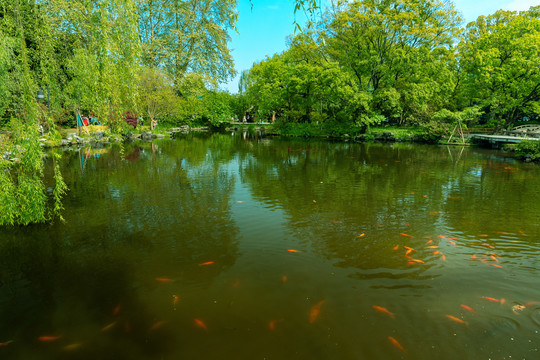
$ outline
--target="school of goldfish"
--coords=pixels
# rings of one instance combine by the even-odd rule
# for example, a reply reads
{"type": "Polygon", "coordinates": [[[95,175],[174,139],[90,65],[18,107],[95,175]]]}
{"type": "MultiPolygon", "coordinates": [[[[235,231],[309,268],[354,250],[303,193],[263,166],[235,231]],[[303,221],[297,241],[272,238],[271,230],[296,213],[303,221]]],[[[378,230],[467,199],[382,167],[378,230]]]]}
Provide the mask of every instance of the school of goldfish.
{"type": "MultiPolygon", "coordinates": [[[[458,239],[454,237],[448,237],[444,235],[437,235],[437,242],[429,235],[422,248],[415,245],[416,249],[407,245],[399,244],[392,247],[393,251],[397,252],[402,248],[401,257],[406,259],[407,264],[417,266],[433,261],[434,257],[445,261],[446,257],[442,251],[446,246],[459,247],[458,239]]],[[[497,268],[502,268],[500,256],[495,251],[495,245],[483,241],[478,242],[478,248],[486,248],[483,253],[472,254],[469,259],[497,268]]],[[[477,316],[477,311],[471,306],[461,303],[454,314],[445,314],[442,318],[459,326],[468,326],[470,320],[477,316]],[[461,307],[461,313],[457,312],[461,307]]],[[[131,328],[130,322],[124,322],[123,327],[120,318],[124,310],[120,303],[112,309],[111,313],[116,319],[101,327],[101,332],[121,331],[130,332],[131,328]]],[[[37,341],[43,343],[57,343],[64,342],[63,347],[64,351],[75,351],[86,344],[79,342],[65,343],[63,335],[57,334],[52,335],[48,334],[37,337],[37,341]]],[[[319,321],[327,306],[327,299],[321,299],[311,304],[305,318],[309,324],[314,324],[319,321]]],[[[399,314],[380,305],[373,304],[372,308],[375,312],[381,315],[381,319],[395,319],[399,314]]],[[[540,302],[531,302],[523,304],[512,305],[510,309],[513,314],[518,315],[523,311],[540,303],[540,302]]],[[[497,298],[489,296],[478,296],[479,302],[494,303],[502,306],[507,303],[506,298],[497,298]]],[[[148,333],[154,332],[168,325],[170,321],[164,320],[159,320],[150,325],[147,329],[148,333]]],[[[210,329],[205,320],[198,318],[193,318],[193,326],[206,333],[210,329]]],[[[400,352],[407,354],[407,349],[393,336],[387,336],[389,343],[400,352]]],[[[270,320],[266,328],[272,332],[279,331],[278,325],[286,320],[282,318],[270,320]]],[[[155,282],[166,284],[174,283],[174,279],[166,277],[156,277],[155,282]]],[[[180,304],[180,296],[172,294],[172,306],[175,311],[180,304]]],[[[406,233],[399,233],[403,240],[412,241],[416,236],[406,233]]],[[[0,348],[13,344],[14,340],[0,342],[0,348]]],[[[290,249],[285,249],[288,253],[301,254],[302,250],[290,249]]],[[[197,264],[201,266],[207,266],[215,264],[214,260],[197,264]]],[[[284,287],[288,280],[287,275],[281,275],[281,281],[284,287]]],[[[230,287],[234,288],[240,286],[240,280],[236,280],[230,287]]],[[[485,233],[477,236],[483,238],[489,237],[485,233]]],[[[365,237],[366,233],[361,233],[358,238],[365,237]]],[[[162,286],[175,286],[171,284],[162,286]]]]}

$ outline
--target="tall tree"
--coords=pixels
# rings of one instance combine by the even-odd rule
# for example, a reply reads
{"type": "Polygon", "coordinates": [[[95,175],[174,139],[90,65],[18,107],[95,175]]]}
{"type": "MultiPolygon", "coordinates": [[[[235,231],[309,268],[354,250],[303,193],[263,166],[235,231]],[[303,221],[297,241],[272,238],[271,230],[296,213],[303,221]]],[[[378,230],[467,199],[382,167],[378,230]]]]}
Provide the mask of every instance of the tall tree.
{"type": "Polygon", "coordinates": [[[186,72],[194,72],[206,75],[218,82],[225,82],[234,72],[233,62],[227,42],[231,39],[227,32],[235,27],[237,17],[236,6],[237,0],[138,0],[138,22],[140,38],[143,49],[143,58],[147,67],[162,68],[174,76],[175,82],[179,82],[186,72]]]}
{"type": "Polygon", "coordinates": [[[432,98],[447,90],[444,84],[448,82],[449,76],[446,71],[446,65],[451,59],[453,52],[453,45],[459,32],[461,19],[452,2],[448,0],[414,0],[366,0],[364,1],[341,2],[324,16],[326,42],[329,54],[354,76],[359,88],[373,95],[376,108],[387,102],[394,103],[383,112],[389,118],[397,118],[401,121],[417,109],[424,110],[432,98]]]}
{"type": "Polygon", "coordinates": [[[497,122],[497,127],[509,127],[518,120],[528,118],[540,116],[540,5],[520,13],[501,10],[490,16],[482,16],[467,26],[467,32],[459,47],[460,64],[463,72],[463,95],[469,104],[482,106],[490,118],[497,122]]]}

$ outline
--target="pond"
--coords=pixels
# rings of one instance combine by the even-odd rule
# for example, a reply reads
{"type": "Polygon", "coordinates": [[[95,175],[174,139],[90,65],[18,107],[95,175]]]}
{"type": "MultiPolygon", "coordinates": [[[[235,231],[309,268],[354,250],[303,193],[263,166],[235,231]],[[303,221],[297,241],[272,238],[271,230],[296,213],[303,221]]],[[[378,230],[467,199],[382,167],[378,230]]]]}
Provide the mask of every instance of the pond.
{"type": "Polygon", "coordinates": [[[64,202],[64,222],[0,230],[0,357],[7,359],[181,359],[539,359],[540,355],[540,166],[515,161],[502,152],[472,148],[403,144],[362,144],[268,138],[232,133],[226,134],[190,134],[182,138],[64,151],[61,168],[70,190],[64,202]]]}

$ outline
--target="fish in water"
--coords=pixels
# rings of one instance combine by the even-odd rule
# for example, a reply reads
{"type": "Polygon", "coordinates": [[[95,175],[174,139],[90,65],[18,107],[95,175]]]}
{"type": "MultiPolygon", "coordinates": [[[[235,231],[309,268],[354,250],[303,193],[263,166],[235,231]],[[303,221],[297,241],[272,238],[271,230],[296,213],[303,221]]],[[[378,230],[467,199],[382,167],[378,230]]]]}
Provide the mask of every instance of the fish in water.
{"type": "Polygon", "coordinates": [[[298,250],[293,249],[289,249],[286,251],[293,253],[300,253],[300,251],[298,250]]]}
{"type": "Polygon", "coordinates": [[[407,246],[403,246],[406,250],[407,248],[407,252],[405,254],[406,256],[410,254],[412,251],[416,251],[416,250],[407,246]]]}
{"type": "Polygon", "coordinates": [[[10,340],[5,342],[0,343],[0,347],[6,346],[13,342],[14,342],[14,340],[10,340]]]}
{"type": "Polygon", "coordinates": [[[475,313],[475,310],[472,308],[466,305],[462,304],[460,306],[466,310],[472,313],[475,313]]]}
{"type": "Polygon", "coordinates": [[[458,318],[451,315],[446,315],[446,317],[455,322],[462,324],[467,325],[467,322],[463,321],[463,320],[458,318]]]}
{"type": "Polygon", "coordinates": [[[158,329],[163,326],[163,325],[167,323],[167,321],[159,321],[155,323],[149,328],[149,331],[153,331],[158,329]]]}
{"type": "Polygon", "coordinates": [[[42,342],[53,342],[58,340],[63,337],[61,336],[42,336],[38,337],[38,340],[42,342]]]}
{"type": "Polygon", "coordinates": [[[322,300],[320,301],[314,305],[312,307],[310,311],[309,321],[310,323],[314,323],[317,319],[320,313],[322,305],[325,303],[325,300],[322,300]]]}
{"type": "Polygon", "coordinates": [[[365,233],[361,233],[361,234],[356,237],[361,237],[365,236],[365,233]]]}
{"type": "Polygon", "coordinates": [[[214,261],[210,261],[206,262],[199,264],[199,266],[205,266],[209,265],[214,264],[214,261]]]}
{"type": "Polygon", "coordinates": [[[118,315],[121,309],[121,305],[120,304],[118,305],[114,308],[112,313],[114,316],[118,315]]]}
{"type": "Polygon", "coordinates": [[[282,283],[286,283],[288,279],[287,275],[283,275],[281,279],[282,279],[282,283]]]}
{"type": "Polygon", "coordinates": [[[156,278],[156,281],[165,283],[172,282],[173,282],[173,280],[169,278],[156,278]]]}
{"type": "Polygon", "coordinates": [[[103,332],[107,331],[114,327],[116,325],[117,321],[115,321],[103,327],[101,330],[103,332]]]}
{"type": "Polygon", "coordinates": [[[73,343],[68,345],[67,345],[62,348],[67,351],[72,351],[77,349],[82,346],[82,343],[73,343]]]}
{"type": "Polygon", "coordinates": [[[268,326],[270,331],[274,331],[277,323],[283,321],[283,319],[279,319],[281,320],[273,320],[269,322],[269,326],[268,326]]]}
{"type": "Polygon", "coordinates": [[[436,249],[439,247],[435,245],[431,246],[428,246],[424,248],[426,249],[436,249]]]}
{"type": "Polygon", "coordinates": [[[479,298],[494,302],[500,302],[500,300],[495,298],[483,296],[482,296],[479,298]]]}
{"type": "Polygon", "coordinates": [[[388,317],[394,318],[394,314],[390,312],[390,311],[383,307],[375,305],[373,305],[372,308],[378,312],[390,316],[388,317]]]}
{"type": "Polygon", "coordinates": [[[397,245],[392,249],[395,251],[399,249],[399,245],[397,245]]]}
{"type": "Polygon", "coordinates": [[[398,233],[401,235],[405,237],[411,237],[413,236],[405,233],[398,233]]]}
{"type": "Polygon", "coordinates": [[[200,328],[204,330],[207,330],[207,326],[206,325],[202,320],[195,318],[194,321],[195,325],[200,328]]]}
{"type": "Polygon", "coordinates": [[[172,296],[173,298],[173,307],[175,307],[179,300],[179,296],[178,295],[174,295],[172,296]]]}
{"type": "Polygon", "coordinates": [[[388,338],[393,345],[401,351],[405,353],[407,353],[407,352],[399,342],[394,338],[390,336],[388,338]]]}

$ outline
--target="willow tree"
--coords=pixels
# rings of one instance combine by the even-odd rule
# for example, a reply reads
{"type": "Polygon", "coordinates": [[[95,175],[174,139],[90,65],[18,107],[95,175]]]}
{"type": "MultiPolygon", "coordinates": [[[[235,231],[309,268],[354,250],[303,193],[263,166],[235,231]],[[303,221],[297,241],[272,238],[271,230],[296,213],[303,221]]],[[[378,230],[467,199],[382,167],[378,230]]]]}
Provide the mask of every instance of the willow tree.
{"type": "Polygon", "coordinates": [[[234,72],[233,60],[227,43],[230,39],[228,31],[235,28],[237,17],[236,6],[237,0],[138,0],[138,23],[140,40],[143,51],[143,59],[145,64],[151,68],[161,68],[173,75],[176,84],[188,72],[193,72],[205,75],[217,82],[225,82],[234,72]]]}
{"type": "MultiPolygon", "coordinates": [[[[46,3],[46,9],[53,24],[56,35],[62,39],[68,39],[71,49],[65,49],[67,85],[66,89],[71,95],[71,107],[75,108],[80,103],[83,108],[96,113],[103,118],[111,117],[113,110],[135,109],[136,105],[137,89],[137,76],[139,72],[140,56],[137,22],[137,8],[134,0],[98,0],[94,1],[74,0],[51,0],[46,3]]],[[[120,125],[113,121],[112,125],[120,125]]]]}
{"type": "MultiPolygon", "coordinates": [[[[35,2],[16,0],[8,4],[3,2],[0,8],[1,19],[0,28],[0,79],[9,81],[8,85],[0,86],[0,90],[7,98],[7,102],[2,101],[1,106],[9,112],[11,133],[8,140],[3,139],[2,149],[19,161],[10,162],[0,159],[0,225],[26,224],[47,221],[50,217],[43,176],[43,151],[40,145],[37,128],[42,118],[35,96],[38,84],[44,79],[37,75],[39,70],[46,68],[40,61],[42,51],[46,53],[49,36],[41,30],[36,28],[36,22],[44,16],[35,2]]],[[[60,201],[66,190],[59,168],[55,166],[55,180],[53,213],[59,214],[62,207],[60,201]]]]}
{"type": "Polygon", "coordinates": [[[489,117],[500,127],[508,127],[521,119],[540,117],[540,5],[520,13],[501,10],[490,16],[482,16],[467,26],[467,33],[459,47],[460,62],[463,73],[463,94],[468,103],[481,105],[486,111],[489,117]]]}

